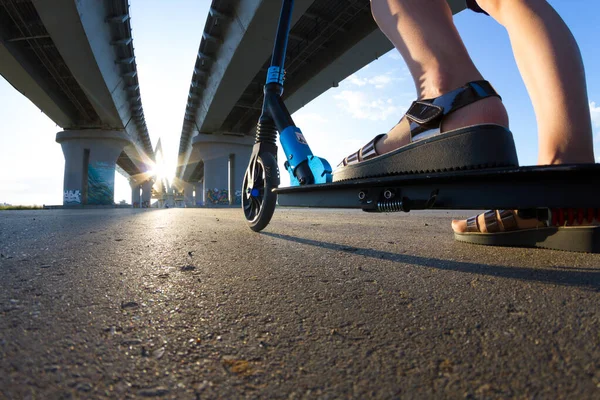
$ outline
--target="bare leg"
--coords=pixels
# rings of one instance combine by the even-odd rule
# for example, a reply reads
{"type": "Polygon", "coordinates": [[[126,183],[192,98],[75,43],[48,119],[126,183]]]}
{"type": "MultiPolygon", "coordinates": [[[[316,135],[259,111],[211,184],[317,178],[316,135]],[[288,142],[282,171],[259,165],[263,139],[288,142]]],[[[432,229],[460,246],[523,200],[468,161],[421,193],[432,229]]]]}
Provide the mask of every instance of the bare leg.
{"type": "MultiPolygon", "coordinates": [[[[372,13],[379,27],[402,55],[412,75],[419,98],[434,98],[459,87],[468,82],[483,79],[470,58],[452,20],[452,14],[445,0],[371,0],[372,13]]],[[[488,98],[472,104],[449,115],[443,122],[442,132],[470,125],[489,123],[494,123],[508,127],[508,116],[499,98],[488,98]]],[[[383,154],[409,143],[410,139],[408,124],[404,121],[392,129],[376,146],[378,153],[383,154]]]]}
{"type": "Polygon", "coordinates": [[[546,0],[477,0],[480,6],[507,29],[517,63],[532,101],[537,119],[539,135],[539,150],[538,165],[569,163],[594,163],[592,133],[584,69],[578,46],[569,29],[561,18],[546,0]]]}
{"type": "MultiPolygon", "coordinates": [[[[562,19],[545,0],[477,0],[479,6],[487,12],[507,29],[517,63],[532,101],[537,119],[539,144],[538,161],[539,165],[570,163],[594,163],[593,144],[589,107],[583,64],[576,41],[562,19]]],[[[463,232],[466,228],[466,221],[453,221],[453,230],[463,232]]],[[[483,216],[479,216],[480,226],[484,229],[483,216]]]]}

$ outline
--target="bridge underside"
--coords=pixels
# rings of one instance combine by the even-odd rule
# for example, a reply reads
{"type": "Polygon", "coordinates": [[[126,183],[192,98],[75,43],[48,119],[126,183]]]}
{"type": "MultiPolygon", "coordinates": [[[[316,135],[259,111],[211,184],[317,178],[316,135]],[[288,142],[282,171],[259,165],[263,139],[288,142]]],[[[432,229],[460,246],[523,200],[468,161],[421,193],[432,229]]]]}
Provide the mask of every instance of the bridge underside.
{"type": "MultiPolygon", "coordinates": [[[[17,90],[30,100],[53,121],[67,132],[93,132],[97,137],[93,143],[97,152],[102,153],[106,143],[101,143],[103,135],[110,141],[111,132],[119,131],[125,135],[124,147],[115,158],[119,171],[131,177],[138,177],[150,169],[154,156],[143,113],[129,19],[129,5],[127,0],[79,1],[74,0],[0,0],[0,74],[17,90]]],[[[69,172],[65,170],[65,182],[69,172]]]]}
{"type": "MultiPolygon", "coordinates": [[[[263,89],[270,58],[281,2],[263,2],[263,6],[257,8],[246,30],[242,33],[247,40],[238,39],[239,47],[234,50],[235,54],[224,54],[224,50],[217,44],[228,42],[234,29],[223,23],[218,23],[218,13],[211,12],[206,22],[205,37],[218,38],[222,41],[202,39],[194,73],[180,141],[180,163],[176,176],[191,182],[195,179],[202,179],[203,173],[196,152],[201,150],[192,145],[193,138],[210,134],[233,133],[252,137],[260,114],[263,98],[263,89]],[[244,76],[236,70],[241,67],[257,72],[244,76]],[[241,61],[236,57],[242,54],[253,54],[252,58],[241,61]],[[226,58],[237,65],[221,65],[221,60],[226,58]],[[254,29],[254,22],[260,23],[260,28],[254,29]],[[237,93],[232,88],[234,82],[237,87],[237,93]]],[[[392,49],[392,45],[378,28],[371,15],[369,0],[359,0],[352,2],[341,0],[313,0],[307,1],[297,1],[287,50],[284,100],[289,111],[293,113],[342,80],[392,49]]],[[[465,8],[464,0],[447,0],[454,14],[465,8]]],[[[231,9],[223,10],[223,14],[232,13],[231,9]]]]}

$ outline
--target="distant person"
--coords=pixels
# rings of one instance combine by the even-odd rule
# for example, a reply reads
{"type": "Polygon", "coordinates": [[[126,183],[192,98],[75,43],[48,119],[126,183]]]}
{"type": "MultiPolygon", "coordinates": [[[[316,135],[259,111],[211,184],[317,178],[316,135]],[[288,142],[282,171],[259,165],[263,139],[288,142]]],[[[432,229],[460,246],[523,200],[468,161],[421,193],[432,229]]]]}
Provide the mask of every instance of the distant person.
{"type": "MultiPolygon", "coordinates": [[[[345,158],[334,172],[352,179],[371,176],[440,169],[442,158],[449,159],[448,152],[457,159],[456,167],[475,168],[479,165],[459,165],[463,160],[492,157],[503,148],[491,140],[509,129],[508,115],[500,97],[475,67],[453,23],[452,14],[446,0],[371,0],[372,14],[379,27],[405,59],[415,84],[419,99],[387,134],[379,135],[357,152],[345,158]],[[470,154],[458,137],[481,140],[484,136],[488,141],[470,154]],[[445,140],[444,151],[439,140],[435,146],[423,139],[432,137],[445,140]],[[413,161],[418,168],[408,166],[413,161]]],[[[510,38],[515,58],[533,104],[538,126],[539,138],[538,165],[581,163],[594,163],[592,130],[583,64],[577,43],[563,20],[545,0],[467,0],[467,7],[476,12],[489,15],[505,27],[510,38]]],[[[530,228],[533,236],[550,225],[598,225],[599,216],[592,210],[541,210],[535,211],[491,210],[465,220],[453,220],[452,226],[457,238],[466,241],[476,241],[485,233],[485,244],[498,245],[505,244],[506,232],[517,232],[530,228]]],[[[519,244],[527,245],[527,235],[512,235],[519,244]]]]}

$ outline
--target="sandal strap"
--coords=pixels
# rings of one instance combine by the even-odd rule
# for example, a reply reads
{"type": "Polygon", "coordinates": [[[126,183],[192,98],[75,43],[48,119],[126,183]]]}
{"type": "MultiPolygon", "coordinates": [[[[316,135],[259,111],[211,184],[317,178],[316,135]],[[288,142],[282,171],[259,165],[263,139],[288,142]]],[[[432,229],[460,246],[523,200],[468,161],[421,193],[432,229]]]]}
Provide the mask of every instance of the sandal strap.
{"type": "Polygon", "coordinates": [[[359,161],[362,161],[370,159],[375,157],[379,155],[376,150],[375,148],[375,144],[378,140],[384,136],[386,135],[384,134],[380,134],[376,136],[372,139],[372,140],[362,147],[359,151],[359,161]]]}
{"type": "MultiPolygon", "coordinates": [[[[488,210],[483,214],[486,227],[487,233],[495,233],[503,231],[511,231],[517,229],[517,223],[513,210],[488,210]]],[[[478,222],[478,215],[467,218],[466,225],[466,232],[481,232],[478,222]]]]}
{"type": "Polygon", "coordinates": [[[358,151],[354,153],[353,153],[345,158],[340,165],[341,167],[342,165],[345,166],[351,164],[358,163],[359,161],[359,151],[358,151]]]}
{"type": "Polygon", "coordinates": [[[484,213],[484,219],[486,227],[488,233],[495,233],[500,231],[500,227],[498,223],[497,215],[496,210],[489,210],[484,213]]]}
{"type": "Polygon", "coordinates": [[[414,101],[407,111],[405,115],[410,124],[411,138],[412,138],[426,131],[434,129],[439,129],[444,117],[453,112],[463,107],[488,97],[496,97],[501,98],[488,81],[483,80],[470,82],[463,86],[433,99],[425,99],[414,101]]]}
{"type": "Polygon", "coordinates": [[[498,210],[498,216],[504,231],[512,231],[517,229],[518,228],[516,220],[514,211],[512,210],[498,210]]]}
{"type": "Polygon", "coordinates": [[[380,134],[376,136],[369,142],[360,149],[354,153],[346,157],[342,162],[343,166],[360,162],[373,158],[379,155],[375,148],[375,143],[386,134],[380,134]]]}
{"type": "Polygon", "coordinates": [[[478,223],[478,217],[477,215],[471,217],[467,219],[466,224],[466,232],[480,232],[479,226],[478,223]]]}

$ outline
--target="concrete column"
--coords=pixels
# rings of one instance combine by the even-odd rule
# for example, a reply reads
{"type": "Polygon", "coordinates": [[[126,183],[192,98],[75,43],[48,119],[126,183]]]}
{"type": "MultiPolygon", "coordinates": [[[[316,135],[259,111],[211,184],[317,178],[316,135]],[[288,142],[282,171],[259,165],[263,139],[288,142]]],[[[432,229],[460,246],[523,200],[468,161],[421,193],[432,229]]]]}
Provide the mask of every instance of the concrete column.
{"type": "Polygon", "coordinates": [[[147,181],[142,184],[142,203],[141,207],[144,208],[148,208],[151,206],[152,194],[152,190],[153,182],[151,181],[147,181]]]}
{"type": "Polygon", "coordinates": [[[184,203],[186,208],[195,206],[194,195],[194,185],[190,183],[184,181],[183,185],[184,203]]]}
{"type": "Polygon", "coordinates": [[[254,141],[254,137],[219,134],[212,135],[200,134],[193,139],[193,159],[201,160],[203,164],[203,182],[202,197],[205,206],[239,205],[241,201],[241,190],[243,179],[250,157],[254,141]]]}
{"type": "Polygon", "coordinates": [[[204,160],[204,172],[203,201],[205,206],[228,205],[229,203],[229,198],[228,165],[228,155],[224,155],[219,157],[214,157],[204,160]]]}
{"type": "Polygon", "coordinates": [[[231,204],[234,205],[241,205],[241,191],[246,170],[247,169],[252,151],[252,145],[248,146],[240,146],[235,149],[235,153],[230,154],[230,180],[232,189],[231,204]]]}
{"type": "Polygon", "coordinates": [[[198,182],[194,184],[195,197],[194,195],[195,205],[198,206],[202,206],[204,205],[203,200],[203,182],[198,182]]]}
{"type": "Polygon", "coordinates": [[[165,205],[167,208],[173,208],[176,206],[175,199],[174,191],[172,187],[168,187],[166,190],[166,194],[165,205]]]}
{"type": "Polygon", "coordinates": [[[58,131],[56,141],[61,144],[65,160],[65,166],[63,195],[63,205],[114,205],[114,185],[116,161],[125,147],[131,143],[126,133],[119,131],[91,130],[58,131]]]}
{"type": "Polygon", "coordinates": [[[135,208],[140,208],[141,206],[141,186],[138,182],[132,181],[131,180],[130,185],[132,189],[132,207],[135,208]]]}

